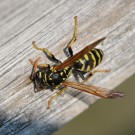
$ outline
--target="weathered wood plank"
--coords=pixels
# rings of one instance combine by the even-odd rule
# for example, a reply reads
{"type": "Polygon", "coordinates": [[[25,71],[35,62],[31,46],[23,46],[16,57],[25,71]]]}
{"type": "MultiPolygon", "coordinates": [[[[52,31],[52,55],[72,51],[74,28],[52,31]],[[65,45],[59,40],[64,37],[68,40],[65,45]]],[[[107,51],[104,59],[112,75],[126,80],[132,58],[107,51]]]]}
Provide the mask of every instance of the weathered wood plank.
{"type": "MultiPolygon", "coordinates": [[[[71,0],[73,1],[59,0],[61,1],[54,0],[51,2],[48,0],[33,1],[33,0],[28,1],[24,0],[20,1],[16,0],[12,1],[12,6],[9,0],[4,1],[0,1],[0,12],[2,13],[0,17],[0,27],[1,31],[0,36],[0,135],[9,135],[16,134],[20,135],[43,134],[51,134],[60,128],[69,121],[89,107],[94,102],[98,99],[94,96],[79,92],[70,88],[68,88],[65,94],[54,101],[50,110],[46,109],[48,99],[54,93],[48,90],[39,92],[35,94],[33,90],[33,84],[30,82],[29,77],[31,70],[31,66],[28,61],[29,58],[35,59],[39,56],[42,56],[42,60],[44,60],[44,56],[42,52],[39,52],[33,49],[31,43],[35,39],[40,46],[44,46],[50,50],[58,58],[62,60],[66,59],[62,50],[69,41],[73,33],[73,17],[78,14],[79,20],[79,34],[78,39],[73,47],[75,53],[82,49],[88,44],[106,35],[107,37],[102,46],[98,46],[104,50],[105,58],[101,65],[97,68],[104,69],[111,69],[112,72],[105,74],[99,74],[95,75],[89,84],[95,84],[99,86],[103,86],[109,88],[114,88],[129,77],[135,73],[135,20],[135,0],[121,0],[99,1],[101,0],[89,1],[85,0],[83,1],[71,0]]],[[[46,63],[51,63],[50,61],[45,58],[46,63]]],[[[75,80],[72,76],[70,79],[75,80]]]]}

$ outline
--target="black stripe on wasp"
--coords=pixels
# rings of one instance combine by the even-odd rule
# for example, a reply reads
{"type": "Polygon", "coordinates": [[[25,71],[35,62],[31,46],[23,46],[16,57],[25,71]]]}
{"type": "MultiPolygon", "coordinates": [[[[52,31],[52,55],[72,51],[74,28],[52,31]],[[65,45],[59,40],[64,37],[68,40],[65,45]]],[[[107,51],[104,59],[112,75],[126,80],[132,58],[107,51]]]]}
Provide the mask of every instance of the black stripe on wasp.
{"type": "Polygon", "coordinates": [[[78,18],[77,15],[74,19],[75,21],[74,32],[73,37],[67,46],[64,50],[65,54],[69,57],[63,63],[59,60],[49,51],[45,48],[39,48],[34,40],[32,43],[33,45],[36,50],[42,50],[49,59],[55,63],[54,65],[44,64],[38,64],[40,58],[37,58],[34,63],[30,58],[29,60],[33,67],[30,78],[33,81],[34,85],[34,91],[36,92],[40,91],[44,89],[49,89],[53,90],[56,89],[60,90],[56,94],[52,96],[48,102],[48,104],[47,108],[50,108],[51,103],[53,99],[57,96],[62,94],[66,89],[67,87],[71,87],[103,98],[111,98],[123,97],[125,94],[121,92],[113,91],[115,90],[110,90],[106,88],[102,88],[97,86],[86,85],[82,83],[77,82],[73,82],[65,81],[68,79],[71,74],[73,70],[84,80],[82,81],[87,81],[92,77],[94,73],[99,72],[109,72],[109,70],[91,70],[94,68],[101,63],[101,62],[103,58],[103,51],[99,49],[95,48],[98,44],[105,40],[105,37],[98,40],[91,44],[87,46],[79,52],[73,56],[73,52],[71,47],[76,40],[77,39],[78,27],[78,18]],[[87,73],[89,74],[85,77],[83,76],[87,73]]]}

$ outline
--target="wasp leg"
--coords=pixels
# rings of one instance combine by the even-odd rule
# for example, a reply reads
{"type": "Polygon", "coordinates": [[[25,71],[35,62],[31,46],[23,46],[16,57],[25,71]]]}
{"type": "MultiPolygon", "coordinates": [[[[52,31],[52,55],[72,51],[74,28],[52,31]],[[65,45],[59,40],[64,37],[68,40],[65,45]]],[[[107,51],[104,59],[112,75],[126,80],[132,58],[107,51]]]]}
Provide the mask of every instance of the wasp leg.
{"type": "Polygon", "coordinates": [[[78,18],[76,15],[74,18],[75,22],[74,27],[74,32],[73,37],[70,42],[69,42],[67,46],[64,50],[65,55],[68,56],[70,55],[70,57],[73,56],[73,52],[71,47],[76,40],[77,39],[78,29],[78,18]],[[67,51],[68,48],[68,53],[67,51]]]}
{"type": "Polygon", "coordinates": [[[34,40],[32,43],[34,48],[37,50],[40,50],[44,52],[48,59],[52,61],[53,62],[57,63],[61,63],[61,61],[55,58],[55,56],[49,51],[45,48],[39,48],[34,40]]]}
{"type": "Polygon", "coordinates": [[[64,93],[66,89],[66,87],[64,87],[64,88],[57,92],[55,95],[51,96],[50,100],[49,98],[47,109],[49,109],[53,100],[54,100],[54,98],[64,93]]]}
{"type": "Polygon", "coordinates": [[[76,70],[75,70],[77,74],[81,77],[82,80],[85,80],[84,74],[85,74],[87,73],[82,71],[76,70]]]}
{"type": "Polygon", "coordinates": [[[38,68],[41,69],[49,67],[49,64],[41,64],[37,65],[38,68]]]}
{"type": "Polygon", "coordinates": [[[112,70],[94,70],[93,72],[92,70],[84,80],[83,82],[87,82],[88,81],[92,78],[95,73],[102,72],[110,72],[112,70]]]}
{"type": "MultiPolygon", "coordinates": [[[[37,68],[40,69],[46,68],[50,66],[49,64],[39,64],[38,63],[37,68]]],[[[29,59],[30,63],[34,66],[34,64],[33,60],[29,59]]]]}

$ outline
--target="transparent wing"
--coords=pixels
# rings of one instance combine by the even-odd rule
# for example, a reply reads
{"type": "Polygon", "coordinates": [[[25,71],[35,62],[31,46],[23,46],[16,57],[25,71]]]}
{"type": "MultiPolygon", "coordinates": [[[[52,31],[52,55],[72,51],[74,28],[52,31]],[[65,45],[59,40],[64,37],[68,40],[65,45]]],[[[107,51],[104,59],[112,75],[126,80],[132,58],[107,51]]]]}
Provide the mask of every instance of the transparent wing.
{"type": "Polygon", "coordinates": [[[109,90],[109,89],[96,86],[86,85],[81,83],[73,82],[64,82],[62,85],[66,87],[71,87],[76,89],[82,91],[95,95],[99,97],[106,98],[114,98],[123,97],[125,94],[122,92],[115,91],[113,90],[109,90]]]}
{"type": "Polygon", "coordinates": [[[73,65],[73,63],[77,61],[79,58],[84,57],[82,56],[90,51],[101,42],[106,38],[104,37],[91,44],[86,47],[82,50],[76,54],[74,56],[70,57],[61,64],[60,65],[56,65],[54,68],[56,69],[54,70],[59,70],[69,66],[73,65]]]}

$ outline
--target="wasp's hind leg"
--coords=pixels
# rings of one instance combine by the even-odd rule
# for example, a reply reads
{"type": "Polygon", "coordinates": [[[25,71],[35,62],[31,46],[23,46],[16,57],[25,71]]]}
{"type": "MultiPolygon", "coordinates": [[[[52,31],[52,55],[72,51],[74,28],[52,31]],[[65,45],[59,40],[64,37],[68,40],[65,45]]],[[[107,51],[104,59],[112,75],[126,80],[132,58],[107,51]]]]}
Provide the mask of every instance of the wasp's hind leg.
{"type": "Polygon", "coordinates": [[[76,16],[74,17],[75,23],[74,28],[74,32],[73,36],[71,40],[68,44],[66,48],[65,46],[64,52],[67,57],[71,56],[69,57],[73,56],[73,52],[71,47],[76,40],[77,39],[78,29],[78,17],[76,16]]]}
{"type": "Polygon", "coordinates": [[[89,73],[77,70],[74,71],[80,76],[80,77],[83,81],[83,83],[88,81],[92,78],[95,73],[99,73],[103,72],[107,73],[105,72],[110,72],[110,70],[98,70],[90,71],[89,73]],[[85,77],[85,74],[89,74],[87,75],[85,77]]]}
{"type": "Polygon", "coordinates": [[[64,93],[66,89],[66,87],[63,88],[56,93],[55,95],[51,96],[50,100],[49,98],[47,109],[49,109],[53,100],[54,100],[54,98],[64,93]]]}
{"type": "Polygon", "coordinates": [[[76,70],[74,68],[73,73],[73,74],[77,82],[79,82],[79,77],[83,80],[85,80],[85,76],[83,76],[87,73],[82,71],[76,70]]]}
{"type": "Polygon", "coordinates": [[[88,75],[87,75],[83,81],[83,82],[87,82],[88,81],[92,78],[95,73],[99,73],[104,72],[104,73],[112,71],[110,70],[93,70],[95,71],[90,71],[88,75]]]}
{"type": "Polygon", "coordinates": [[[48,59],[52,61],[53,62],[58,63],[56,64],[61,63],[61,61],[57,59],[56,58],[52,53],[45,48],[39,48],[34,40],[32,43],[34,47],[36,50],[40,50],[44,52],[48,59]]]}

